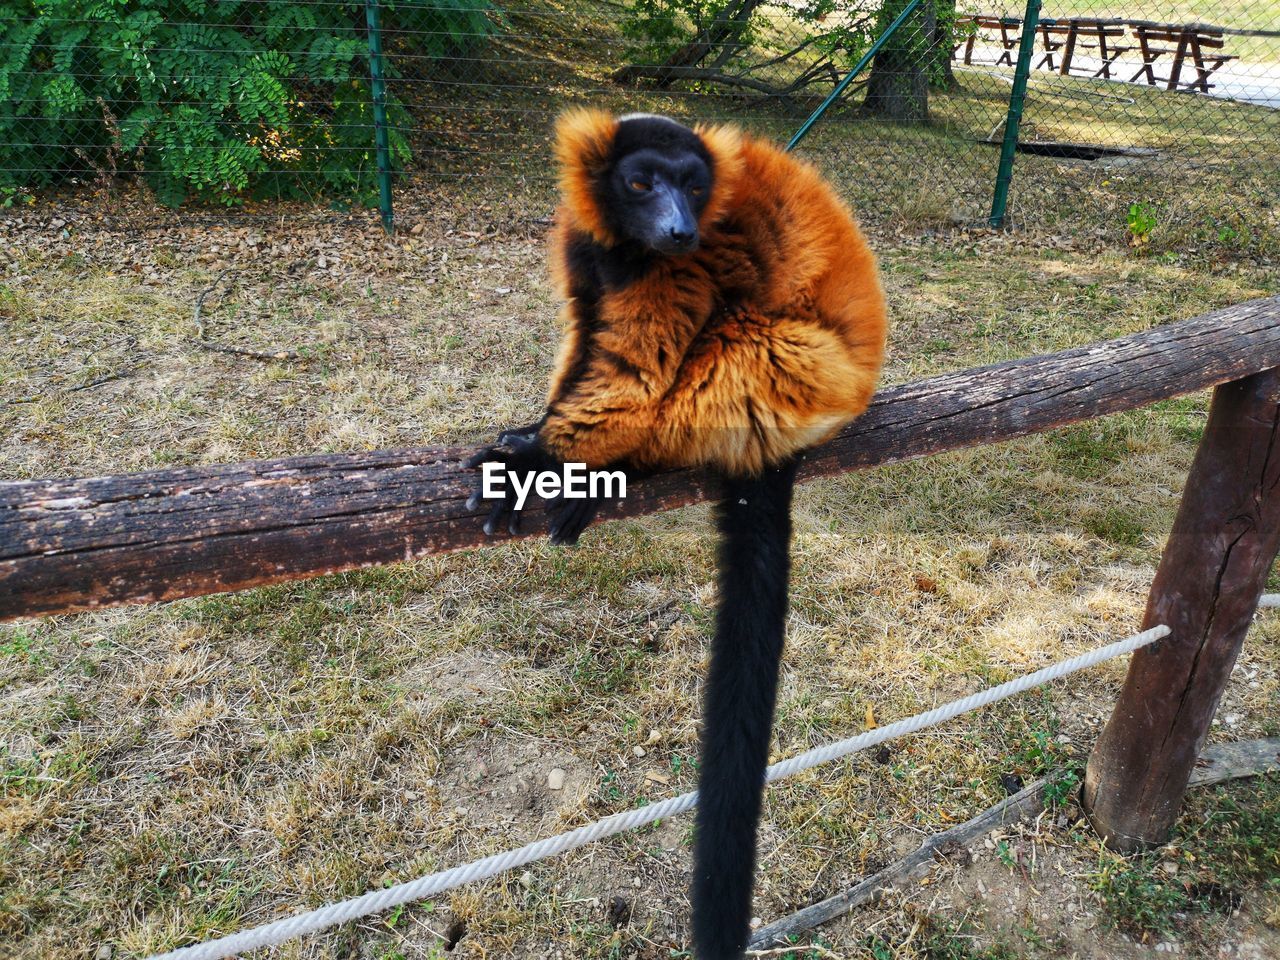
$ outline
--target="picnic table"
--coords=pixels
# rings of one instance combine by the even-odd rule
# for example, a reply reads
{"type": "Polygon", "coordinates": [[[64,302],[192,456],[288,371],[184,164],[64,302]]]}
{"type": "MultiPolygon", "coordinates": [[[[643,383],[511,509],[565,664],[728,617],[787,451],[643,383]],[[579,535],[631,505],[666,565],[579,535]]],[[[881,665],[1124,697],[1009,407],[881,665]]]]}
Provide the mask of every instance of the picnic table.
{"type": "MultiPolygon", "coordinates": [[[[1223,53],[1225,28],[1201,24],[1178,24],[1114,18],[1071,17],[1041,19],[1036,26],[1042,53],[1034,68],[1052,70],[1064,76],[1074,74],[1113,79],[1113,70],[1121,69],[1120,57],[1137,49],[1142,58],[1142,66],[1127,82],[1137,82],[1143,77],[1148,85],[1166,85],[1166,89],[1209,92],[1213,73],[1236,56],[1223,53]],[[1096,55],[1082,66],[1077,54],[1084,50],[1096,55]],[[1169,76],[1157,75],[1156,67],[1169,66],[1169,76]],[[1189,64],[1196,74],[1190,79],[1184,79],[1189,64]],[[1130,33],[1137,46],[1124,42],[1130,33]]],[[[976,42],[982,31],[994,31],[1002,48],[994,66],[1014,66],[1014,55],[1023,33],[1023,21],[1016,17],[977,14],[957,17],[957,24],[965,27],[966,36],[952,46],[953,59],[963,46],[963,62],[971,65],[976,42]]]]}
{"type": "Polygon", "coordinates": [[[1208,77],[1225,63],[1238,58],[1235,56],[1212,52],[1224,48],[1224,28],[1195,24],[1172,24],[1147,21],[1130,21],[1143,59],[1143,66],[1129,80],[1135,82],[1144,75],[1149,86],[1164,82],[1168,91],[1183,88],[1207,93],[1212,85],[1208,77]],[[1155,62],[1167,53],[1172,55],[1169,77],[1158,77],[1154,71],[1155,62]],[[1189,55],[1196,72],[1195,78],[1187,81],[1180,79],[1189,55]]]}
{"type": "MultiPolygon", "coordinates": [[[[1013,66],[1013,54],[1020,40],[1022,22],[1021,18],[981,15],[957,17],[957,24],[968,24],[974,27],[969,33],[963,44],[964,48],[963,62],[971,65],[974,46],[980,29],[998,30],[1002,51],[995,64],[1013,66]]],[[[953,57],[961,45],[957,44],[953,49],[953,57]]]]}
{"type": "Polygon", "coordinates": [[[1061,19],[1043,19],[1037,24],[1045,54],[1035,66],[1055,70],[1054,57],[1059,54],[1060,62],[1056,69],[1061,76],[1071,75],[1077,50],[1097,50],[1102,65],[1088,75],[1111,79],[1111,69],[1118,57],[1134,48],[1113,42],[1126,36],[1125,21],[1118,19],[1088,18],[1065,18],[1061,19]]]}

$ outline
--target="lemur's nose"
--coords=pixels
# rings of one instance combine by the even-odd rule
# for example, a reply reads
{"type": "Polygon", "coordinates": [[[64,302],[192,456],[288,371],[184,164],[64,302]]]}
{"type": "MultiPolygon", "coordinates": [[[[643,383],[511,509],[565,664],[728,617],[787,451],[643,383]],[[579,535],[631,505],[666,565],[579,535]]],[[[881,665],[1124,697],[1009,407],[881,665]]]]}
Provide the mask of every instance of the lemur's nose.
{"type": "Polygon", "coordinates": [[[687,246],[691,244],[695,238],[696,234],[693,230],[686,229],[682,229],[678,227],[672,227],[670,233],[671,238],[673,242],[680,246],[687,246]]]}

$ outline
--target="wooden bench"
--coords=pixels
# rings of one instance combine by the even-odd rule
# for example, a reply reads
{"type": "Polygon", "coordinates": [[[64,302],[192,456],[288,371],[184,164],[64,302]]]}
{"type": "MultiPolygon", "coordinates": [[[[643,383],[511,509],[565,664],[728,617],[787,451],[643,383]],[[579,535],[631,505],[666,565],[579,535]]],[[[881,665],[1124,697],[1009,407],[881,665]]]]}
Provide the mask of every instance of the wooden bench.
{"type": "Polygon", "coordinates": [[[1033,65],[1033,69],[1055,70],[1054,58],[1064,47],[1069,29],[1067,21],[1046,18],[1041,20],[1037,23],[1037,31],[1040,36],[1040,42],[1044,53],[1040,60],[1033,65]]]}
{"type": "Polygon", "coordinates": [[[960,43],[954,45],[952,53],[953,59],[962,45],[964,49],[963,62],[971,65],[975,43],[982,30],[997,30],[1003,51],[995,62],[996,66],[1006,64],[1013,67],[1013,54],[1017,47],[1021,37],[1022,19],[1016,18],[983,15],[959,16],[956,21],[957,25],[969,28],[967,37],[960,43]]]}
{"type": "Polygon", "coordinates": [[[1142,67],[1129,79],[1132,83],[1144,76],[1148,85],[1165,84],[1168,90],[1197,90],[1207,93],[1212,86],[1208,78],[1225,63],[1238,58],[1236,56],[1212,52],[1223,49],[1225,43],[1223,29],[1196,24],[1183,25],[1129,20],[1129,25],[1134,32],[1143,61],[1142,67]],[[1169,53],[1172,58],[1169,76],[1157,76],[1154,69],[1157,59],[1169,53]],[[1195,79],[1184,81],[1181,76],[1189,55],[1196,73],[1195,79]]]}
{"type": "Polygon", "coordinates": [[[1054,70],[1054,55],[1060,53],[1060,62],[1056,69],[1059,74],[1065,76],[1071,75],[1076,52],[1082,50],[1097,50],[1102,65],[1092,72],[1082,71],[1081,75],[1110,79],[1112,66],[1121,54],[1131,51],[1134,47],[1119,45],[1113,42],[1126,36],[1125,22],[1117,19],[1083,18],[1043,19],[1038,26],[1045,54],[1036,66],[1054,70]]]}

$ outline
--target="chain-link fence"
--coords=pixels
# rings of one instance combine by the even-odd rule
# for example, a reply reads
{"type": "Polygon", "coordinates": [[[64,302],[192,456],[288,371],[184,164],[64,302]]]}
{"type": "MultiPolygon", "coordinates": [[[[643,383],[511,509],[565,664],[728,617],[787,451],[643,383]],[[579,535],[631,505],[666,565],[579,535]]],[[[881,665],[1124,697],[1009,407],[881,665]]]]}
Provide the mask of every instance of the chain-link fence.
{"type": "MultiPolygon", "coordinates": [[[[125,177],[143,180],[161,203],[228,208],[237,215],[279,211],[281,199],[333,208],[380,202],[413,207],[483,197],[513,198],[536,216],[550,211],[553,182],[549,146],[551,120],[565,106],[588,103],[619,111],[650,110],[688,119],[729,120],[784,143],[908,6],[909,0],[390,0],[378,4],[324,0],[139,0],[92,4],[80,0],[0,1],[0,203],[13,206],[40,192],[96,189],[125,177]],[[394,171],[394,184],[380,182],[379,169],[394,171]]],[[[868,216],[943,223],[984,221],[992,212],[1002,142],[1014,148],[1010,117],[1021,115],[1009,212],[1017,220],[1055,225],[1122,220],[1139,243],[1156,217],[1223,234],[1274,228],[1280,137],[1280,5],[1232,0],[1157,5],[1148,0],[995,0],[922,0],[799,147],[831,175],[868,216]],[[1026,73],[1025,99],[1012,96],[1020,61],[1026,73]]]]}

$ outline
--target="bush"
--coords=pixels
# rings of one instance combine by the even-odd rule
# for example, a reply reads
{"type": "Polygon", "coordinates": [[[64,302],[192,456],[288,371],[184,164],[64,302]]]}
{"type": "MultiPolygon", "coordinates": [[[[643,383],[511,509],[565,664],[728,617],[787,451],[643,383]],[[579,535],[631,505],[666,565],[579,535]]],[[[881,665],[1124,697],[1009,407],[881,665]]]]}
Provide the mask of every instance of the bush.
{"type": "MultiPolygon", "coordinates": [[[[191,197],[234,204],[249,196],[314,196],[317,192],[370,198],[375,187],[376,167],[364,3],[239,0],[0,0],[0,188],[43,188],[73,175],[107,177],[135,171],[144,177],[163,203],[175,205],[191,197]]],[[[399,0],[383,4],[383,29],[414,57],[455,57],[494,31],[494,20],[485,0],[399,0]]],[[[388,95],[388,116],[393,164],[400,167],[411,157],[405,134],[410,119],[400,101],[388,95]]],[[[388,51],[386,71],[392,77],[395,51],[388,51]]]]}

